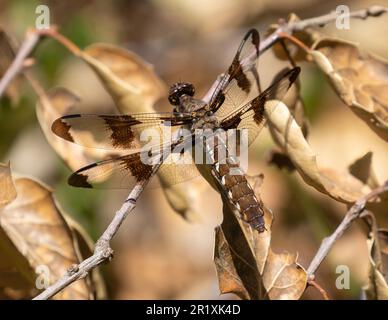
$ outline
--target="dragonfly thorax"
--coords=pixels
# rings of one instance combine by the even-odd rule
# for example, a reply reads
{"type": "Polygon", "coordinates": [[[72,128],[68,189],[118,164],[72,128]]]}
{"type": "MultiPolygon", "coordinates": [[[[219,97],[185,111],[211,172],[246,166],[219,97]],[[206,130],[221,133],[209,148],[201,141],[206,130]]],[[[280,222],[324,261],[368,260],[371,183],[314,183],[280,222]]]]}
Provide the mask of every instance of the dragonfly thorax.
{"type": "Polygon", "coordinates": [[[201,129],[205,130],[206,129],[210,129],[214,130],[218,128],[219,128],[220,122],[219,124],[219,119],[215,116],[213,115],[209,115],[211,116],[205,116],[199,119],[196,120],[198,121],[193,122],[192,128],[192,132],[193,131],[197,129],[201,129]]]}

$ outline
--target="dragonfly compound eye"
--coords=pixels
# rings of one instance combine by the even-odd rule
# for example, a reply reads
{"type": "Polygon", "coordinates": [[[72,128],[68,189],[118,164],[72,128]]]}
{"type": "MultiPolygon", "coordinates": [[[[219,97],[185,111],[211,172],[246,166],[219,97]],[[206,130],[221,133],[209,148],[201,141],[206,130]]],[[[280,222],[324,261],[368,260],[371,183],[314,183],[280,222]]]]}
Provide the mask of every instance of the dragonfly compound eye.
{"type": "Polygon", "coordinates": [[[189,83],[175,83],[175,84],[171,86],[168,99],[169,99],[169,102],[173,105],[179,105],[180,99],[180,97],[184,95],[193,96],[195,93],[195,89],[193,85],[189,83]]]}

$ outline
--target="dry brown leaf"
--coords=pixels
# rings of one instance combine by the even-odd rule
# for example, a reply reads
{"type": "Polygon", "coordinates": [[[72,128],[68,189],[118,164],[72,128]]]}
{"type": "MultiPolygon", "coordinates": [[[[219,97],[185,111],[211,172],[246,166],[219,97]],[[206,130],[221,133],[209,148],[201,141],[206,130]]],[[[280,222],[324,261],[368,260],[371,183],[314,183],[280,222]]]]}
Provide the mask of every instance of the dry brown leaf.
{"type": "Polygon", "coordinates": [[[368,299],[379,300],[388,300],[388,230],[383,230],[381,229],[376,232],[378,233],[371,232],[367,242],[368,249],[370,254],[369,259],[370,263],[369,280],[367,285],[364,289],[368,299]]]}
{"type": "Polygon", "coordinates": [[[369,187],[347,172],[341,172],[328,168],[322,168],[318,166],[315,154],[305,139],[301,129],[293,118],[285,104],[274,100],[267,103],[265,112],[268,119],[268,123],[271,134],[278,146],[289,156],[297,170],[305,182],[319,191],[330,196],[335,199],[342,202],[351,203],[355,201],[370,191],[369,187]]]}
{"type": "Polygon", "coordinates": [[[386,141],[388,141],[388,62],[371,54],[361,51],[356,44],[337,39],[323,38],[314,44],[311,54],[313,60],[318,66],[328,77],[334,89],[342,100],[377,134],[386,141]]]}
{"type": "Polygon", "coordinates": [[[51,126],[54,121],[68,112],[75,103],[79,101],[78,97],[77,97],[66,89],[59,88],[47,93],[42,92],[39,97],[36,107],[36,111],[37,117],[43,132],[48,142],[51,146],[72,170],[76,170],[90,163],[91,159],[85,153],[83,148],[58,137],[51,131],[51,126]]]}
{"type": "MultiPolygon", "coordinates": [[[[33,269],[23,255],[17,248],[2,228],[1,219],[0,220],[0,298],[4,299],[12,297],[18,298],[22,298],[31,291],[36,275],[33,269]]],[[[15,187],[11,176],[9,163],[8,165],[0,164],[0,187],[1,201],[0,214],[3,207],[12,202],[17,196],[15,187]]]]}
{"type": "Polygon", "coordinates": [[[299,299],[306,287],[307,279],[307,275],[305,271],[297,262],[297,256],[286,253],[279,254],[275,254],[270,247],[271,235],[272,214],[266,207],[264,216],[267,230],[263,233],[258,233],[236,216],[229,204],[229,200],[223,197],[224,205],[224,219],[221,227],[216,227],[216,234],[214,260],[216,266],[220,289],[221,293],[234,293],[243,299],[269,299],[273,300],[284,299],[299,299]]]}
{"type": "Polygon", "coordinates": [[[297,262],[298,255],[294,254],[284,253],[276,254],[270,249],[263,274],[263,281],[266,289],[271,300],[288,300],[299,299],[305,290],[307,281],[307,276],[306,272],[297,262]]]}
{"type": "MultiPolygon", "coordinates": [[[[112,45],[104,44],[95,44],[88,47],[79,55],[94,70],[101,80],[105,88],[114,100],[117,107],[120,112],[125,114],[132,113],[154,112],[153,105],[158,99],[167,94],[167,88],[164,82],[158,77],[154,71],[153,66],[148,63],[132,52],[112,45]]],[[[167,186],[166,181],[170,181],[170,173],[166,172],[160,172],[158,176],[163,186],[163,190],[169,203],[174,210],[185,218],[195,220],[197,208],[195,206],[196,201],[193,200],[197,193],[195,184],[190,182],[187,184],[180,184],[167,186]]]]}
{"type": "Polygon", "coordinates": [[[249,260],[241,254],[240,256],[229,246],[221,227],[217,227],[215,231],[215,243],[214,262],[216,267],[220,292],[223,294],[230,293],[234,293],[242,299],[248,300],[251,299],[259,299],[259,297],[263,296],[262,292],[264,288],[259,275],[258,271],[255,267],[254,257],[253,257],[248,250],[249,260]],[[253,266],[252,269],[246,261],[250,261],[253,266]]]}
{"type": "Polygon", "coordinates": [[[9,203],[13,201],[16,197],[17,196],[15,187],[11,176],[10,166],[9,162],[7,165],[3,164],[0,163],[0,209],[9,203]]]}
{"type": "Polygon", "coordinates": [[[148,63],[132,52],[112,45],[104,44],[93,44],[85,49],[80,55],[82,59],[89,64],[100,78],[108,92],[110,93],[121,113],[131,113],[152,112],[154,103],[160,98],[168,93],[166,86],[157,76],[154,71],[153,66],[148,63]]]}
{"type": "MultiPolygon", "coordinates": [[[[286,96],[283,101],[287,106],[296,122],[302,130],[305,139],[308,135],[309,123],[304,111],[305,109],[303,101],[300,94],[301,86],[300,82],[300,78],[298,78],[288,91],[286,96]]],[[[272,150],[270,154],[268,159],[268,163],[276,165],[279,169],[286,168],[290,171],[293,171],[295,168],[292,162],[289,158],[287,154],[278,149],[276,150],[272,150]]],[[[287,68],[279,72],[273,79],[272,84],[275,85],[284,73],[291,69],[287,68]]]]}
{"type": "MultiPolygon", "coordinates": [[[[51,190],[40,183],[28,178],[19,178],[14,180],[17,197],[0,210],[0,235],[1,239],[0,254],[0,280],[2,295],[8,294],[8,298],[30,298],[36,294],[35,283],[38,276],[35,271],[38,266],[47,266],[49,273],[49,281],[52,283],[67,272],[68,268],[74,264],[78,264],[83,258],[74,235],[75,229],[67,224],[66,220],[55,202],[51,190]]],[[[90,299],[95,297],[95,283],[91,280],[84,279],[74,283],[56,295],[53,299],[90,299]]],[[[8,170],[9,175],[0,175],[3,181],[12,179],[8,170]]]]}
{"type": "MultiPolygon", "coordinates": [[[[77,254],[78,260],[81,261],[93,254],[94,242],[86,232],[84,228],[81,226],[68,215],[62,214],[66,222],[69,227],[72,234],[73,244],[77,254]]],[[[94,296],[98,299],[106,299],[107,295],[105,284],[101,273],[97,269],[93,269],[89,276],[84,279],[87,281],[88,287],[93,289],[94,296]]]]}
{"type": "MultiPolygon", "coordinates": [[[[297,78],[293,85],[289,89],[286,95],[282,101],[284,102],[290,111],[297,123],[302,129],[304,136],[307,137],[308,133],[309,121],[305,114],[305,106],[300,94],[301,90],[301,85],[300,78],[297,78]]],[[[285,73],[291,69],[289,68],[285,68],[278,72],[275,76],[271,83],[272,85],[276,85],[285,73]]]]}

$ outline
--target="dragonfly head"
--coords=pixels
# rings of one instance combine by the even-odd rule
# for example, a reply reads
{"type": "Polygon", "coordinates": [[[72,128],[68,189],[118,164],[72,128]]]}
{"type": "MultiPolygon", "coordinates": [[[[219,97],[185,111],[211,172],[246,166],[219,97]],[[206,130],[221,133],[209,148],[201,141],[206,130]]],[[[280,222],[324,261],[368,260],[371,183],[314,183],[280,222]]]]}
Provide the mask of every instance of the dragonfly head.
{"type": "Polygon", "coordinates": [[[170,88],[169,94],[168,98],[170,103],[175,106],[178,106],[180,103],[180,99],[182,95],[194,96],[195,92],[195,89],[193,85],[189,83],[185,83],[180,82],[173,84],[170,88]]]}

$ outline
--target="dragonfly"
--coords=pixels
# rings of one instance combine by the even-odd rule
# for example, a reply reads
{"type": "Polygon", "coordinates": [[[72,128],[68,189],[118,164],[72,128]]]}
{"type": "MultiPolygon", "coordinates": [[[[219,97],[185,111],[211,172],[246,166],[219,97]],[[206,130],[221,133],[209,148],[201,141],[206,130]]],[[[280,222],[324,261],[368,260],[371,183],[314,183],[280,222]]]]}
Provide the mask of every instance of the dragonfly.
{"type": "Polygon", "coordinates": [[[97,147],[120,152],[120,154],[86,166],[76,171],[69,177],[68,182],[71,186],[86,188],[97,188],[101,180],[109,180],[108,188],[133,188],[137,183],[153,179],[155,162],[145,161],[145,154],[150,159],[161,161],[158,171],[168,177],[164,183],[168,185],[183,182],[201,174],[209,173],[207,180],[226,196],[231,205],[237,210],[242,220],[260,233],[265,232],[264,206],[261,200],[256,196],[244,170],[239,165],[239,160],[236,154],[229,152],[225,137],[218,134],[220,130],[225,133],[233,130],[237,132],[247,131],[247,145],[252,143],[266,123],[265,111],[267,102],[273,100],[281,101],[300,73],[299,66],[286,71],[266,89],[261,91],[257,68],[258,59],[260,54],[260,37],[257,29],[251,29],[245,35],[228,69],[219,79],[208,101],[195,98],[195,88],[192,83],[180,82],[173,84],[170,88],[168,99],[173,108],[172,112],[162,112],[112,115],[86,114],[76,114],[66,115],[55,120],[52,125],[52,131],[61,138],[87,147],[97,147]],[[166,129],[175,131],[171,139],[160,139],[151,143],[152,149],[144,149],[146,143],[142,143],[144,130],[154,129],[159,133],[166,129]],[[195,152],[188,152],[205,140],[206,163],[197,164],[189,161],[166,161],[175,156],[181,159],[193,158],[195,152]],[[87,132],[94,138],[86,140],[79,138],[81,132],[87,132]],[[212,132],[211,136],[202,137],[198,132],[206,130],[212,132]]]}

